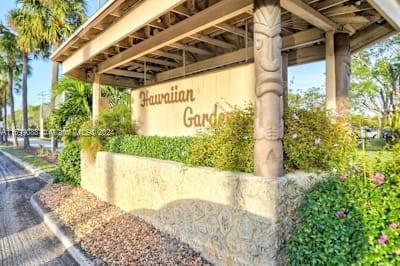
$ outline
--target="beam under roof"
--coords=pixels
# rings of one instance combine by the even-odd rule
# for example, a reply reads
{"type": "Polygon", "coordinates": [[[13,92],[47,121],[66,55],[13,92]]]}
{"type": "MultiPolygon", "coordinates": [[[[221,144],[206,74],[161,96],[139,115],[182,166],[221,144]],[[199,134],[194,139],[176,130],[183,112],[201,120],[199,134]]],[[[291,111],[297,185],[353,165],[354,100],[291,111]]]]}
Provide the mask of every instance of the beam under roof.
{"type": "Polygon", "coordinates": [[[208,8],[203,10],[182,22],[178,23],[148,39],[147,39],[99,64],[97,68],[100,74],[106,72],[109,70],[132,61],[161,48],[175,43],[185,38],[198,33],[202,31],[232,18],[245,12],[253,7],[253,0],[243,0],[239,1],[235,0],[224,0],[215,4],[208,8]]]}
{"type": "Polygon", "coordinates": [[[285,9],[290,12],[306,21],[312,25],[316,27],[321,29],[326,32],[329,31],[336,31],[336,23],[332,21],[328,18],[302,1],[300,0],[280,0],[280,5],[285,9]]]}
{"type": "MultiPolygon", "coordinates": [[[[180,67],[156,74],[156,80],[159,82],[203,71],[236,63],[243,62],[247,60],[251,60],[254,58],[253,47],[243,48],[230,53],[228,53],[187,65],[184,67],[180,67]]],[[[290,53],[296,53],[295,55],[289,56],[291,64],[303,63],[309,60],[319,60],[321,57],[320,49],[316,49],[316,53],[312,53],[315,46],[307,47],[312,49],[301,49],[306,45],[310,46],[310,45],[324,41],[324,33],[318,29],[314,28],[304,32],[300,32],[293,35],[284,37],[282,41],[283,50],[299,49],[290,53]]],[[[326,56],[323,52],[321,56],[326,56]]]]}
{"type": "MultiPolygon", "coordinates": [[[[100,82],[102,85],[106,85],[124,88],[131,88],[138,87],[139,85],[136,79],[125,77],[117,76],[106,74],[102,74],[100,78],[100,82]]],[[[93,83],[94,79],[94,75],[89,75],[85,72],[81,70],[73,70],[68,73],[68,75],[78,79],[81,80],[85,81],[89,83],[93,83]]]]}
{"type": "Polygon", "coordinates": [[[93,40],[85,44],[85,45],[75,52],[63,62],[63,70],[65,74],[89,59],[93,57],[129,35],[130,34],[140,29],[145,24],[155,20],[169,10],[184,2],[184,0],[170,0],[166,1],[157,1],[156,5],[154,1],[144,1],[136,7],[132,9],[129,13],[113,24],[105,31],[96,36],[93,40]]]}
{"type": "Polygon", "coordinates": [[[148,74],[145,75],[144,73],[140,73],[132,71],[118,69],[114,69],[107,72],[107,73],[119,76],[123,76],[127,77],[144,79],[146,75],[146,79],[153,79],[155,78],[154,75],[146,73],[148,74]]]}
{"type": "Polygon", "coordinates": [[[351,41],[352,52],[356,52],[362,48],[373,44],[377,42],[382,39],[386,38],[391,35],[395,33],[395,31],[391,25],[388,24],[390,23],[386,23],[382,25],[374,24],[370,26],[362,32],[356,34],[352,36],[351,41]]]}

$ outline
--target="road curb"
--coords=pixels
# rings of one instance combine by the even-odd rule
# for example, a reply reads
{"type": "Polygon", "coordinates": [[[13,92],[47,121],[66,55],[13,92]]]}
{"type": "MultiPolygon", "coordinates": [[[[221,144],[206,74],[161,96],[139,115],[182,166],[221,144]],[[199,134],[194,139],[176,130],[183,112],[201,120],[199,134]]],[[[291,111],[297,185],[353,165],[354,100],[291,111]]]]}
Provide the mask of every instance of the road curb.
{"type": "MultiPolygon", "coordinates": [[[[67,251],[75,260],[79,265],[90,266],[95,265],[80,249],[74,245],[73,238],[68,236],[64,231],[60,225],[52,212],[46,212],[45,209],[37,198],[37,194],[33,194],[30,199],[30,202],[32,206],[37,213],[42,219],[44,223],[50,230],[59,240],[63,245],[67,251]]],[[[23,168],[34,176],[42,180],[47,183],[51,183],[54,181],[54,177],[47,173],[41,170],[36,169],[35,167],[28,163],[0,149],[0,153],[16,164],[23,168]]]]}
{"type": "Polygon", "coordinates": [[[76,261],[79,265],[90,266],[95,265],[80,249],[80,248],[75,245],[73,239],[65,233],[60,225],[54,217],[55,216],[53,212],[46,212],[45,209],[37,198],[37,194],[33,194],[30,199],[31,204],[35,210],[43,220],[44,223],[53,233],[60,241],[63,245],[67,251],[76,261]]]}
{"type": "Polygon", "coordinates": [[[54,181],[54,177],[47,173],[41,170],[35,168],[35,167],[28,163],[2,150],[0,150],[1,155],[2,154],[10,160],[24,169],[30,173],[34,176],[39,178],[47,183],[51,183],[54,181]]]}

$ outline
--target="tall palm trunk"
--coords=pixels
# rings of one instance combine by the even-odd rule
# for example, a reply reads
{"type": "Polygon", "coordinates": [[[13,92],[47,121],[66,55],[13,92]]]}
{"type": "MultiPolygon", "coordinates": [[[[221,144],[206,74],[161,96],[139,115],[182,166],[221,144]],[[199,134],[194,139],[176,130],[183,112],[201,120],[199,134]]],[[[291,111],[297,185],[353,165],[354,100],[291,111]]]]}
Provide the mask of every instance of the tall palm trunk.
{"type": "Polygon", "coordinates": [[[7,117],[7,92],[5,89],[4,93],[3,106],[4,110],[3,115],[4,113],[4,132],[5,132],[4,136],[4,140],[7,145],[8,141],[8,134],[7,117]]]}
{"type": "MultiPolygon", "coordinates": [[[[4,127],[2,124],[0,127],[0,143],[4,143],[4,136],[3,138],[4,134],[3,133],[4,127]]],[[[1,107],[0,109],[0,121],[4,124],[3,114],[3,110],[1,107]]]]}
{"type": "Polygon", "coordinates": [[[22,116],[23,123],[22,123],[24,134],[23,132],[24,138],[24,149],[28,149],[30,145],[29,141],[28,130],[28,111],[27,92],[28,88],[27,87],[28,67],[28,55],[27,53],[23,53],[23,67],[22,88],[22,108],[23,118],[22,116]]]}
{"type": "Polygon", "coordinates": [[[12,142],[14,146],[18,146],[18,143],[16,133],[16,127],[15,108],[14,104],[13,87],[13,83],[14,75],[13,70],[10,66],[8,69],[8,80],[9,90],[8,88],[9,96],[9,100],[11,116],[11,124],[12,138],[12,142]]]}
{"type": "MultiPolygon", "coordinates": [[[[59,66],[58,62],[53,61],[52,64],[52,81],[51,86],[52,84],[51,99],[51,112],[52,114],[55,110],[55,98],[54,89],[55,87],[58,83],[59,70],[59,66]]],[[[54,153],[56,152],[58,146],[58,142],[56,137],[53,133],[51,136],[51,152],[54,153]]],[[[56,49],[60,46],[59,45],[57,42],[53,47],[53,51],[58,50],[56,49]]]]}

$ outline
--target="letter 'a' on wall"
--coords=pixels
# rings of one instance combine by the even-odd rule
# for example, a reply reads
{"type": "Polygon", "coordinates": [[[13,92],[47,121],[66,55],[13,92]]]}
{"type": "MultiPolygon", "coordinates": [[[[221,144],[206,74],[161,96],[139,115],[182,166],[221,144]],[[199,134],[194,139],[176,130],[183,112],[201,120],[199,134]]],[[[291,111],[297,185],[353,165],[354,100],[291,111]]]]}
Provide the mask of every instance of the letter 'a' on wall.
{"type": "Polygon", "coordinates": [[[254,69],[254,64],[246,64],[201,74],[140,88],[132,91],[132,118],[137,128],[138,134],[147,135],[172,136],[188,136],[193,135],[201,129],[208,126],[210,122],[216,118],[223,117],[225,113],[229,112],[233,106],[243,106],[250,103],[254,103],[254,88],[255,84],[254,69]]]}

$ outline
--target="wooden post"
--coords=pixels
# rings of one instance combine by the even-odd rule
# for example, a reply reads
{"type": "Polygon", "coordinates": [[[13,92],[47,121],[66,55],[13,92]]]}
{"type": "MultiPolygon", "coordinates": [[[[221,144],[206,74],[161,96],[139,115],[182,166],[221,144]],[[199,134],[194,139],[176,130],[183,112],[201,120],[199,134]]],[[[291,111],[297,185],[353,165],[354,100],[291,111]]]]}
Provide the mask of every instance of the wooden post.
{"type": "Polygon", "coordinates": [[[336,112],[336,78],[335,59],[334,36],[334,32],[330,31],[331,32],[326,32],[326,84],[326,105],[327,109],[336,112]]]}
{"type": "Polygon", "coordinates": [[[100,99],[101,95],[100,84],[100,78],[101,74],[98,73],[94,73],[93,88],[93,96],[92,101],[93,106],[92,115],[93,125],[95,124],[99,116],[100,110],[100,99]]]}
{"type": "Polygon", "coordinates": [[[285,111],[287,107],[288,109],[288,93],[289,95],[288,88],[288,63],[289,59],[288,54],[289,53],[286,52],[282,53],[282,70],[283,88],[283,103],[284,109],[285,111]]]}
{"type": "Polygon", "coordinates": [[[254,33],[255,43],[254,48],[256,84],[255,91],[256,98],[255,113],[255,123],[254,172],[255,175],[275,178],[283,175],[283,149],[282,140],[283,136],[282,101],[283,88],[282,83],[282,58],[281,54],[282,42],[280,35],[281,31],[281,10],[279,0],[255,0],[254,5],[255,9],[254,14],[254,33]]]}
{"type": "Polygon", "coordinates": [[[340,33],[335,35],[335,52],[336,86],[336,107],[339,114],[345,114],[349,112],[350,106],[349,92],[351,71],[351,55],[350,36],[345,33],[340,33]]]}

